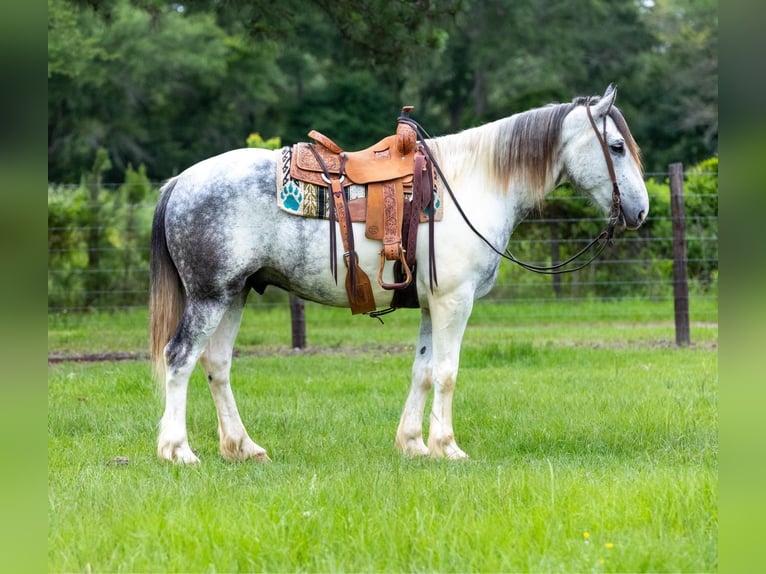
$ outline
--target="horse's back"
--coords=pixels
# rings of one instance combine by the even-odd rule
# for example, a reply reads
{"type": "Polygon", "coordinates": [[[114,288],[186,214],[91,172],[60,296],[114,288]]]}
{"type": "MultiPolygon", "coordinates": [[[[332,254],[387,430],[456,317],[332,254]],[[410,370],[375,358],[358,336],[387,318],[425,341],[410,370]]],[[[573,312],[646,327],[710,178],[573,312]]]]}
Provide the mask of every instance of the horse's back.
{"type": "Polygon", "coordinates": [[[176,209],[190,209],[199,204],[211,201],[218,203],[231,201],[252,200],[262,197],[270,191],[272,196],[276,187],[275,151],[252,148],[244,148],[230,151],[203,160],[188,168],[176,177],[176,183],[173,193],[172,203],[176,205],[176,209]]]}

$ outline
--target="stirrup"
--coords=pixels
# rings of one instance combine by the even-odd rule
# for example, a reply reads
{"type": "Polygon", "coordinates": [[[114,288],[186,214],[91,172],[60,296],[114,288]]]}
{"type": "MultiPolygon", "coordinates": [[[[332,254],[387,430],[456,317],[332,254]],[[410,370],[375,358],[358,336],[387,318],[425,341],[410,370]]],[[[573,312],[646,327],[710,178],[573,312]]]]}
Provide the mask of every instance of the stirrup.
{"type": "Polygon", "coordinates": [[[382,249],[380,253],[381,257],[379,272],[377,278],[378,283],[383,289],[390,290],[402,289],[408,286],[412,280],[412,275],[409,267],[406,261],[405,252],[400,243],[399,248],[399,257],[398,261],[402,264],[406,276],[404,281],[399,283],[385,283],[382,278],[384,266],[385,262],[386,262],[385,249],[382,249]]]}

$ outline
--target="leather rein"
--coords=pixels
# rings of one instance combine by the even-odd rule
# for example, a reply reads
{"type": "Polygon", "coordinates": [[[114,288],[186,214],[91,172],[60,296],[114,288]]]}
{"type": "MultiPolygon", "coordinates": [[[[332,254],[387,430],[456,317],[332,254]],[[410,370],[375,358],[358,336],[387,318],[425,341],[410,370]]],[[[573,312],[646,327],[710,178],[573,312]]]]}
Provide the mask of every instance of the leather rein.
{"type": "Polygon", "coordinates": [[[413,127],[420,136],[424,152],[428,156],[457,209],[469,228],[497,254],[503,258],[513,262],[525,269],[541,274],[547,274],[552,275],[573,272],[584,268],[597,258],[611,242],[615,228],[619,221],[621,210],[621,201],[619,188],[612,159],[606,141],[606,119],[612,106],[612,102],[604,115],[603,124],[603,135],[599,131],[590,109],[590,98],[585,103],[585,107],[589,121],[600,143],[613,187],[611,208],[608,222],[606,228],[583,248],[565,261],[549,266],[539,266],[526,263],[517,259],[507,247],[504,251],[500,251],[473,225],[464,212],[425,140],[431,138],[418,122],[406,116],[399,117],[399,121],[407,123],[413,127]],[[596,253],[586,261],[574,267],[566,267],[582,256],[598,243],[596,253]]]}

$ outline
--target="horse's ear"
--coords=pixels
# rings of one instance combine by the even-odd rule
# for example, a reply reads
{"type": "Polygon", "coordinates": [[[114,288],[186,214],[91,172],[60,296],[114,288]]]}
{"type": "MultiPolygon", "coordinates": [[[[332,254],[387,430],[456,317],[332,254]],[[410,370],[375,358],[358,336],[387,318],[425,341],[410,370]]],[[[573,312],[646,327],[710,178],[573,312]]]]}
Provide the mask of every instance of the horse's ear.
{"type": "Polygon", "coordinates": [[[592,113],[595,118],[603,118],[609,111],[613,105],[616,98],[617,90],[615,84],[610,84],[606,89],[603,96],[598,99],[592,106],[592,113]]]}

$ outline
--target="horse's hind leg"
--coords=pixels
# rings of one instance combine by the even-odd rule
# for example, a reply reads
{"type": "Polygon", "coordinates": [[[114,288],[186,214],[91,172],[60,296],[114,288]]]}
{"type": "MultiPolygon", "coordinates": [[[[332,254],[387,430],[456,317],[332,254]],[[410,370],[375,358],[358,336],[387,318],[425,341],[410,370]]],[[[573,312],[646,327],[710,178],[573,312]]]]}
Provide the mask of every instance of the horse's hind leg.
{"type": "Polygon", "coordinates": [[[224,315],[215,333],[210,339],[200,359],[200,364],[206,373],[207,379],[216,407],[218,419],[218,428],[221,455],[229,461],[252,459],[259,461],[270,461],[266,451],[252,440],[248,434],[240,417],[230,384],[230,374],[234,344],[240,325],[247,294],[246,290],[236,297],[224,315]]]}
{"type": "Polygon", "coordinates": [[[157,453],[159,457],[167,460],[189,464],[195,464],[200,461],[189,447],[186,424],[186,403],[189,378],[210,336],[217,328],[229,305],[229,301],[221,301],[212,299],[202,300],[190,298],[187,302],[180,322],[173,337],[164,349],[165,365],[165,409],[160,425],[157,453]]]}
{"type": "Polygon", "coordinates": [[[423,440],[423,417],[428,394],[432,385],[432,330],[429,310],[424,307],[421,311],[421,318],[419,336],[412,371],[412,382],[396,434],[396,446],[402,453],[412,456],[424,456],[428,454],[428,450],[423,440]]]}

